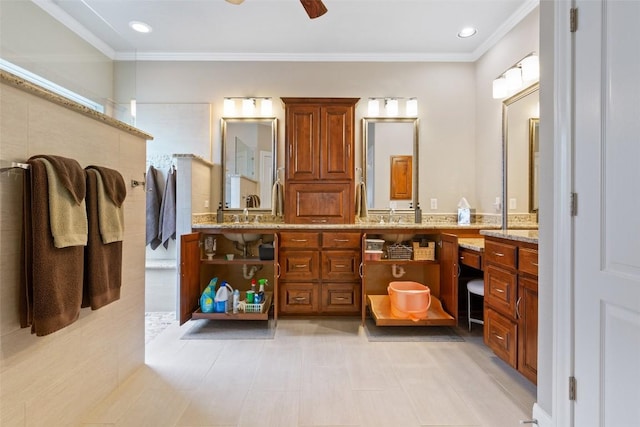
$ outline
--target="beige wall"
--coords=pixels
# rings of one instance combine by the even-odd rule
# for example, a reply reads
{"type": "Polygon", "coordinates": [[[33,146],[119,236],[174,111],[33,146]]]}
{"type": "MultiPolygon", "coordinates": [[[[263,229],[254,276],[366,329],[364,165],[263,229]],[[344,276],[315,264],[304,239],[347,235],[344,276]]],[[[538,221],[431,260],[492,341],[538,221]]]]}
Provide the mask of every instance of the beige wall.
{"type": "MultiPolygon", "coordinates": [[[[83,413],[105,397],[144,362],[144,267],[145,193],[142,187],[128,188],[125,204],[125,236],[123,246],[123,280],[121,299],[98,310],[83,309],[78,321],[66,328],[45,337],[37,337],[19,326],[19,290],[22,183],[21,172],[0,173],[0,192],[1,196],[0,239],[0,426],[26,425],[51,426],[75,425],[83,413]]],[[[138,180],[144,171],[146,142],[141,138],[7,85],[0,84],[0,126],[1,156],[3,161],[23,161],[36,154],[52,154],[75,158],[83,167],[93,164],[106,166],[120,171],[127,182],[134,177],[138,180]]]]}
{"type": "MultiPolygon", "coordinates": [[[[0,57],[47,79],[55,83],[103,105],[113,98],[113,61],[65,27],[31,1],[1,1],[0,6],[0,57]]],[[[132,98],[130,91],[124,99],[132,98]]]]}
{"type": "Polygon", "coordinates": [[[477,206],[478,212],[487,212],[500,213],[492,206],[497,196],[501,197],[502,187],[502,165],[501,155],[495,153],[501,153],[502,135],[502,100],[492,99],[492,83],[494,79],[532,51],[540,53],[539,40],[539,8],[536,8],[511,31],[506,35],[476,62],[475,100],[476,120],[476,157],[474,162],[477,166],[475,179],[478,184],[477,189],[478,202],[477,206]]]}

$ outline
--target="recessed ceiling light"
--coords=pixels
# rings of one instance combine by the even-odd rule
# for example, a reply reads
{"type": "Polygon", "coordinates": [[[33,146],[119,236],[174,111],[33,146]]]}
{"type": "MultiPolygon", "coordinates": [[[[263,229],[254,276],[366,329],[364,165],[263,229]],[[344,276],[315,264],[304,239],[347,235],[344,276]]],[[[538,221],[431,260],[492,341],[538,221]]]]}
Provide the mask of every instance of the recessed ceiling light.
{"type": "Polygon", "coordinates": [[[143,22],[137,21],[130,21],[129,25],[134,31],[142,33],[149,33],[152,31],[152,27],[149,25],[143,22]]]}
{"type": "Polygon", "coordinates": [[[466,27],[459,31],[457,35],[460,38],[467,38],[472,36],[476,34],[477,33],[477,29],[472,27],[466,27]]]}

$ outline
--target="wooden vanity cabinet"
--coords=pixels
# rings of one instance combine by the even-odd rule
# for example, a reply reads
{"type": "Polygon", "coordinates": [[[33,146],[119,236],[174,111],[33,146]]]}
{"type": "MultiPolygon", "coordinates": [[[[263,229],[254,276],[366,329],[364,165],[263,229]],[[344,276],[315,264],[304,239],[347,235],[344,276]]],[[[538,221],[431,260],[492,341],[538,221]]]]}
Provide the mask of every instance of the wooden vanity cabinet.
{"type": "Polygon", "coordinates": [[[485,289],[484,303],[485,313],[484,341],[498,356],[521,373],[531,381],[536,383],[537,371],[537,322],[538,318],[537,275],[537,244],[495,238],[487,236],[485,240],[485,267],[484,271],[485,289]]]}
{"type": "Polygon", "coordinates": [[[355,108],[358,98],[282,98],[285,105],[285,144],[286,166],[285,193],[287,197],[285,213],[285,222],[295,224],[325,223],[329,224],[354,223],[354,175],[355,139],[354,135],[355,121],[355,108]]]}
{"type": "Polygon", "coordinates": [[[361,288],[359,269],[361,261],[359,232],[287,232],[280,233],[280,244],[279,259],[281,268],[280,283],[280,313],[285,314],[360,314],[361,304],[361,288]]]}
{"type": "MultiPolygon", "coordinates": [[[[191,319],[246,320],[268,320],[272,303],[277,304],[278,277],[276,273],[278,254],[278,237],[274,234],[275,260],[260,260],[256,255],[245,258],[237,256],[232,260],[225,260],[224,253],[233,253],[233,244],[225,238],[221,232],[195,232],[180,236],[180,266],[179,319],[181,325],[191,319]],[[244,294],[250,287],[250,280],[245,279],[243,275],[243,268],[245,266],[258,266],[260,270],[256,273],[255,278],[268,278],[270,287],[265,290],[266,298],[262,312],[258,313],[203,313],[200,309],[200,298],[205,288],[213,277],[218,277],[219,281],[226,280],[233,288],[241,290],[241,299],[244,299],[244,294]],[[210,259],[204,256],[202,240],[205,235],[212,235],[216,238],[217,246],[217,254],[210,259]]],[[[276,307],[273,313],[274,318],[277,322],[278,312],[276,307]]]]}

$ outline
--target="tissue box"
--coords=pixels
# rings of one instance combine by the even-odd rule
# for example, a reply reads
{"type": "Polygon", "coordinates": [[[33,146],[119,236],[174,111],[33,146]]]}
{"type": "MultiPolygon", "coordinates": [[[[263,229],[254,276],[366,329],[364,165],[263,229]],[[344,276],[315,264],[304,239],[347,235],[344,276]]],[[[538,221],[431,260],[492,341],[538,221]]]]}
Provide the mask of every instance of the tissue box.
{"type": "Polygon", "coordinates": [[[468,225],[471,223],[471,219],[472,215],[475,215],[475,209],[467,208],[458,208],[458,225],[468,225]]]}

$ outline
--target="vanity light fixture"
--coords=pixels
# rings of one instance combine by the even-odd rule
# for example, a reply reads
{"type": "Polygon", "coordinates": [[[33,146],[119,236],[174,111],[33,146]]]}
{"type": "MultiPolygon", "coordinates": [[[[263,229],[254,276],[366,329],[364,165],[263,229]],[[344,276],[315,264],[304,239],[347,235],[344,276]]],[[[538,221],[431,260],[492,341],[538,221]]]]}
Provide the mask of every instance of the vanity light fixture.
{"type": "Polygon", "coordinates": [[[418,117],[418,102],[416,98],[383,97],[385,98],[369,98],[368,103],[368,111],[367,113],[368,117],[418,117]],[[404,101],[404,115],[400,115],[400,101],[404,101]],[[383,111],[380,110],[381,100],[383,107],[383,111]]]}
{"type": "Polygon", "coordinates": [[[132,119],[132,123],[135,127],[136,122],[137,110],[137,103],[136,99],[131,99],[130,102],[130,114],[132,119]]]}
{"type": "Polygon", "coordinates": [[[532,52],[511,67],[493,81],[493,99],[499,99],[504,98],[517,92],[527,86],[535,82],[539,79],[539,59],[536,53],[532,52]]]}
{"type": "Polygon", "coordinates": [[[273,108],[272,99],[269,97],[225,97],[223,103],[223,113],[224,117],[271,117],[273,113],[273,108]],[[237,106],[239,102],[241,106],[237,106]]]}

